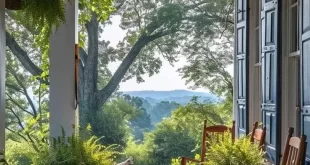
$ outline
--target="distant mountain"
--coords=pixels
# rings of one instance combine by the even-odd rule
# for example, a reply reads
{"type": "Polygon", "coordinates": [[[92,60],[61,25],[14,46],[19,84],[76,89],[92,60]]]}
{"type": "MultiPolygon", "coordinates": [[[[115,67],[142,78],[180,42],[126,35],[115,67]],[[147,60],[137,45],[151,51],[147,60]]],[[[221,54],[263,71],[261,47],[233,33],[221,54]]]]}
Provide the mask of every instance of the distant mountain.
{"type": "Polygon", "coordinates": [[[124,93],[133,96],[145,98],[150,97],[150,98],[159,99],[163,99],[171,97],[175,97],[192,96],[213,96],[212,94],[203,92],[199,92],[184,90],[174,90],[170,91],[134,91],[122,92],[124,93]]]}
{"type": "Polygon", "coordinates": [[[218,97],[210,93],[203,92],[199,92],[184,90],[173,90],[171,91],[132,91],[124,92],[122,93],[127,94],[131,96],[140,97],[145,99],[153,106],[162,101],[167,101],[174,102],[178,103],[182,105],[186,104],[191,100],[193,96],[197,96],[200,98],[197,100],[202,101],[208,100],[211,101],[218,101],[218,97]]]}

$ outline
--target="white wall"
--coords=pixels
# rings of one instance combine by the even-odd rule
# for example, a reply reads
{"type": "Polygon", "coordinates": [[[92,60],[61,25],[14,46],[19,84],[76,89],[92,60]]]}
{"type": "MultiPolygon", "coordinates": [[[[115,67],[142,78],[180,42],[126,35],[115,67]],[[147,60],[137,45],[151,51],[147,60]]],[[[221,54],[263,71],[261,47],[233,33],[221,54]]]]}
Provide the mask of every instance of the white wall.
{"type": "Polygon", "coordinates": [[[257,47],[257,45],[260,45],[260,38],[259,40],[260,35],[256,35],[256,32],[260,30],[256,28],[258,28],[260,23],[260,19],[259,10],[258,6],[260,5],[258,0],[251,3],[249,3],[250,10],[249,11],[249,37],[250,35],[249,42],[249,94],[249,98],[248,96],[249,104],[249,110],[248,108],[249,116],[249,131],[252,131],[254,121],[255,122],[261,122],[261,88],[261,63],[255,58],[260,57],[260,47],[257,47]]]}
{"type": "Polygon", "coordinates": [[[5,49],[5,44],[6,40],[5,35],[5,0],[0,0],[0,152],[2,152],[5,148],[5,49]]]}
{"type": "Polygon", "coordinates": [[[50,108],[50,137],[57,137],[61,135],[61,128],[63,127],[65,131],[66,135],[70,136],[74,133],[73,124],[74,126],[76,121],[75,98],[75,51],[76,29],[76,23],[77,23],[75,15],[76,13],[76,7],[75,3],[79,0],[71,0],[67,3],[65,8],[66,12],[66,23],[57,29],[52,35],[50,41],[50,108]]]}

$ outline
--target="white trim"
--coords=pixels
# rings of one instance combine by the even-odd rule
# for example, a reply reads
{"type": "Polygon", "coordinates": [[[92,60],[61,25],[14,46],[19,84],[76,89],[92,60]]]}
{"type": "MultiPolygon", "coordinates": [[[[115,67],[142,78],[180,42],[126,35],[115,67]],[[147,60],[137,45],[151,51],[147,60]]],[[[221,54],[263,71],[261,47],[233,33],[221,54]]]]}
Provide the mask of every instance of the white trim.
{"type": "MultiPolygon", "coordinates": [[[[234,38],[234,55],[233,68],[234,70],[233,79],[232,83],[233,81],[233,112],[232,117],[233,115],[233,120],[237,121],[236,122],[236,125],[238,125],[238,106],[237,102],[238,94],[237,96],[238,90],[238,86],[236,85],[238,80],[237,80],[236,76],[238,73],[237,62],[237,56],[236,58],[237,50],[237,42],[236,44],[237,39],[236,38],[237,36],[235,35],[234,38]]],[[[236,26],[234,26],[234,35],[237,31],[236,26]]],[[[237,9],[237,1],[235,1],[235,9],[237,9]]],[[[239,131],[238,130],[238,126],[235,127],[235,132],[239,131]]],[[[237,15],[235,11],[235,20],[237,20],[237,15]]],[[[236,137],[238,136],[236,132],[236,137]]]]}
{"type": "Polygon", "coordinates": [[[287,73],[288,79],[287,78],[288,83],[287,87],[288,88],[283,90],[287,90],[288,94],[287,98],[288,98],[286,105],[284,105],[288,108],[286,109],[287,117],[290,121],[286,121],[286,125],[290,127],[294,127],[295,129],[295,135],[299,135],[300,131],[299,115],[297,111],[296,110],[296,106],[299,105],[299,101],[298,101],[300,93],[298,90],[299,84],[298,76],[299,68],[298,62],[300,59],[300,47],[299,42],[301,38],[299,32],[300,28],[299,21],[300,21],[299,16],[300,11],[299,4],[299,0],[293,3],[289,0],[288,0],[289,6],[288,4],[287,11],[287,17],[288,19],[286,27],[287,27],[287,33],[289,34],[287,37],[287,42],[283,43],[288,47],[288,51],[286,51],[286,53],[288,57],[287,67],[285,68],[287,73]],[[297,21],[296,28],[295,30],[298,32],[295,37],[296,37],[296,43],[293,43],[291,37],[292,37],[292,33],[295,34],[295,31],[292,31],[292,20],[297,21]],[[296,18],[292,18],[292,11],[295,7],[296,11],[296,18]],[[293,44],[296,44],[297,48],[297,50],[293,52],[291,52],[292,50],[293,44]]]}
{"type": "Polygon", "coordinates": [[[254,66],[257,67],[261,67],[261,63],[255,63],[254,66]]]}
{"type": "Polygon", "coordinates": [[[66,23],[60,26],[52,35],[50,41],[50,105],[50,137],[57,137],[62,135],[62,127],[67,135],[65,136],[70,136],[75,133],[73,126],[76,124],[75,96],[75,51],[76,29],[76,7],[75,3],[79,0],[70,0],[70,2],[66,1],[65,11],[66,23]]]}
{"type": "MultiPolygon", "coordinates": [[[[298,24],[299,16],[299,11],[298,0],[296,0],[298,1],[292,4],[289,3],[287,15],[288,17],[288,21],[287,25],[288,31],[288,38],[287,36],[288,41],[289,53],[290,53],[289,56],[294,56],[298,55],[295,53],[299,52],[299,31],[299,22],[298,24]],[[295,45],[297,50],[294,51],[296,52],[291,52],[293,50],[291,50],[293,46],[292,42],[293,40],[291,38],[294,33],[291,28],[293,25],[292,20],[296,20],[297,21],[296,28],[297,32],[298,32],[295,37],[296,38],[296,42],[295,45]],[[296,17],[298,18],[291,18],[292,12],[292,11],[295,7],[296,11],[296,17]]],[[[291,0],[287,0],[289,1],[291,0]]]]}
{"type": "Polygon", "coordinates": [[[253,38],[250,38],[250,40],[249,48],[250,48],[249,52],[251,52],[249,56],[249,79],[250,77],[249,84],[249,110],[250,116],[249,125],[250,131],[252,128],[252,124],[257,121],[260,122],[261,120],[261,67],[259,67],[261,64],[261,57],[260,48],[261,50],[260,43],[261,43],[260,36],[260,26],[261,22],[260,15],[261,14],[260,9],[261,9],[260,5],[260,1],[256,1],[252,3],[251,2],[249,7],[253,9],[251,13],[250,20],[250,31],[249,36],[253,38]]]}
{"type": "Polygon", "coordinates": [[[4,151],[5,149],[5,58],[6,49],[5,26],[5,0],[0,0],[0,152],[4,151]]]}
{"type": "Polygon", "coordinates": [[[291,53],[289,53],[289,57],[299,57],[300,55],[300,51],[299,50],[291,53]]]}

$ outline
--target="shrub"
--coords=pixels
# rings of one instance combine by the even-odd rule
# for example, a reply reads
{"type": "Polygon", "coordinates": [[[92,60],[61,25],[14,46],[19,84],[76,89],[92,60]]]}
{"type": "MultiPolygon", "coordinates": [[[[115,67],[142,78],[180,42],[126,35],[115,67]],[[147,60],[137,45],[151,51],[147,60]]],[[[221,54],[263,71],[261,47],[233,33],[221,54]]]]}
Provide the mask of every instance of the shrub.
{"type": "Polygon", "coordinates": [[[127,157],[132,157],[134,160],[134,164],[141,165],[148,165],[153,164],[149,161],[151,160],[150,155],[150,153],[151,147],[147,145],[147,143],[138,144],[135,142],[133,137],[130,137],[126,147],[124,151],[124,158],[127,157]]]}
{"type": "MultiPolygon", "coordinates": [[[[259,165],[263,164],[264,160],[264,153],[259,147],[257,144],[252,144],[248,136],[242,137],[238,139],[233,143],[231,139],[231,134],[229,133],[225,133],[224,136],[223,140],[219,140],[218,136],[217,138],[211,137],[207,142],[208,148],[209,148],[206,155],[206,164],[209,165],[259,165]]],[[[176,159],[172,159],[171,161],[171,165],[179,165],[181,162],[180,158],[176,159]]],[[[195,160],[200,160],[200,155],[196,153],[195,160]]],[[[190,162],[186,164],[189,165],[196,165],[196,163],[192,163],[190,162]]]]}
{"type": "Polygon", "coordinates": [[[82,140],[78,137],[72,137],[68,139],[68,143],[65,142],[65,138],[59,138],[53,141],[53,145],[50,149],[46,148],[41,152],[38,156],[34,157],[33,162],[34,164],[47,165],[103,165],[109,165],[113,164],[113,154],[115,153],[110,150],[115,146],[106,147],[98,143],[99,139],[93,136],[89,139],[85,141],[82,140]]]}
{"type": "Polygon", "coordinates": [[[251,143],[249,137],[245,136],[238,139],[233,143],[230,134],[229,135],[228,133],[224,135],[224,139],[222,141],[218,141],[214,139],[210,139],[210,147],[208,151],[206,156],[207,158],[207,164],[210,165],[261,165],[264,161],[263,155],[264,155],[263,151],[261,150],[257,144],[255,144],[251,143]]]}
{"type": "Polygon", "coordinates": [[[0,152],[0,165],[7,165],[7,162],[4,158],[4,156],[2,152],[0,152]]]}
{"type": "MultiPolygon", "coordinates": [[[[171,164],[172,165],[180,165],[181,163],[181,158],[176,158],[178,159],[172,159],[171,164]]],[[[196,154],[194,159],[196,160],[200,160],[201,158],[199,154],[196,154]]],[[[192,162],[188,162],[187,165],[195,165],[198,163],[192,162]]]]}
{"type": "Polygon", "coordinates": [[[54,139],[51,146],[44,144],[40,145],[39,152],[37,152],[31,149],[28,150],[27,148],[31,148],[30,144],[24,143],[15,144],[15,148],[11,148],[8,150],[16,151],[18,152],[11,152],[8,155],[8,160],[10,165],[18,164],[19,165],[27,164],[40,165],[112,165],[115,154],[115,146],[113,145],[106,147],[98,143],[100,139],[93,136],[87,140],[83,140],[78,137],[73,137],[69,138],[59,137],[58,139],[54,139]],[[25,151],[17,151],[22,147],[27,147],[25,151]]]}
{"type": "Polygon", "coordinates": [[[32,164],[31,157],[32,155],[36,155],[37,153],[29,143],[24,141],[17,142],[12,140],[7,140],[6,143],[6,158],[9,165],[28,165],[32,164]]]}

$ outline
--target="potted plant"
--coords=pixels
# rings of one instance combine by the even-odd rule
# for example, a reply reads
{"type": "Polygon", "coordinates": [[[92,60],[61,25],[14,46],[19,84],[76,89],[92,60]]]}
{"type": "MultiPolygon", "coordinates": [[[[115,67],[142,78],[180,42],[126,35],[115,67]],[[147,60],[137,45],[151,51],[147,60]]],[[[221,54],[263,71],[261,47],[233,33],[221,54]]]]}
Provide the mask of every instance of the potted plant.
{"type": "Polygon", "coordinates": [[[265,161],[264,157],[264,153],[260,147],[259,148],[258,144],[254,144],[250,141],[250,137],[246,136],[240,138],[235,140],[235,142],[232,142],[230,135],[231,134],[225,134],[223,140],[220,141],[212,139],[209,142],[210,147],[207,152],[206,156],[207,160],[206,160],[208,165],[260,165],[264,163],[265,161]]]}
{"type": "Polygon", "coordinates": [[[50,27],[54,26],[54,25],[58,26],[62,23],[65,22],[65,2],[62,0],[5,0],[5,5],[6,9],[15,11],[17,12],[13,12],[20,17],[27,18],[29,18],[27,20],[28,24],[37,27],[37,26],[42,27],[46,25],[50,27]]]}

